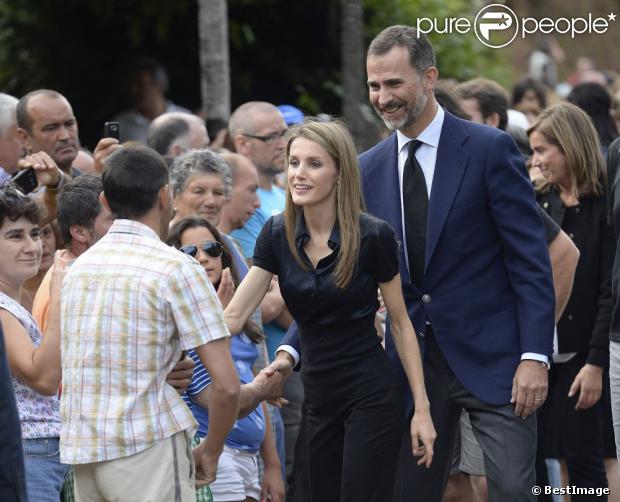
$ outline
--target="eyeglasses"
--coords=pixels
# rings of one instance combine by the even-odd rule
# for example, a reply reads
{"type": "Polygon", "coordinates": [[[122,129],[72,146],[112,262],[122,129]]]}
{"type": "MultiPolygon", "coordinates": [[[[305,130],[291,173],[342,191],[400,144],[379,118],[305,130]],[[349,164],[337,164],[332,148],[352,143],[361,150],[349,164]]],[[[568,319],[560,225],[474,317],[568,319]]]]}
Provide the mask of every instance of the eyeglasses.
{"type": "Polygon", "coordinates": [[[211,257],[216,258],[221,256],[223,252],[223,247],[221,243],[216,241],[207,241],[199,245],[187,245],[180,248],[180,251],[185,254],[195,257],[197,256],[199,247],[205,253],[211,257]]]}
{"type": "Polygon", "coordinates": [[[243,133],[243,136],[259,140],[265,143],[272,143],[284,137],[288,130],[289,129],[278,131],[268,135],[263,136],[248,134],[243,133]]]}

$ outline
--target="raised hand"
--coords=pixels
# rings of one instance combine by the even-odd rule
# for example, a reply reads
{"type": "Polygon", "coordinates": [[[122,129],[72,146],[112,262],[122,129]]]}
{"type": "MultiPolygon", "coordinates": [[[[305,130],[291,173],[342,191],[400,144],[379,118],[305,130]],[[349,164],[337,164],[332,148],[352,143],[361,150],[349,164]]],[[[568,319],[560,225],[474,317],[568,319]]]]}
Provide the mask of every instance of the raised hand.
{"type": "Polygon", "coordinates": [[[223,268],[222,274],[218,288],[217,293],[219,299],[221,303],[223,308],[227,307],[235,293],[235,287],[229,267],[223,268]]]}
{"type": "Polygon", "coordinates": [[[107,157],[117,149],[122,147],[121,146],[116,138],[102,138],[97,144],[95,149],[93,153],[93,166],[95,174],[101,174],[104,168],[104,164],[103,163],[106,157],[107,157]]]}
{"type": "Polygon", "coordinates": [[[52,158],[46,153],[42,151],[40,152],[31,154],[19,160],[18,165],[19,169],[26,169],[30,168],[34,169],[35,175],[40,186],[44,186],[54,188],[58,187],[62,179],[62,173],[52,158]]]}

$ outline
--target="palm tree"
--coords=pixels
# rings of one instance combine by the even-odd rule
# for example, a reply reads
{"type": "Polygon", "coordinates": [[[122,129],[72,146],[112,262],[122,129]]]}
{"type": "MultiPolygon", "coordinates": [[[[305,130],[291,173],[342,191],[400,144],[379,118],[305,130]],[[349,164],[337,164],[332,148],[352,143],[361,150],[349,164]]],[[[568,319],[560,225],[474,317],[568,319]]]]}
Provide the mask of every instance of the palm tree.
{"type": "Polygon", "coordinates": [[[204,110],[208,119],[219,119],[228,120],[230,113],[230,72],[228,34],[228,13],[226,0],[198,0],[198,21],[200,45],[201,87],[202,99],[204,110]]]}
{"type": "Polygon", "coordinates": [[[363,6],[363,0],[340,0],[341,8],[341,59],[343,98],[342,110],[344,119],[352,133],[358,149],[364,150],[374,145],[377,141],[377,133],[376,120],[368,104],[367,93],[364,83],[366,79],[365,64],[365,52],[363,6]]]}

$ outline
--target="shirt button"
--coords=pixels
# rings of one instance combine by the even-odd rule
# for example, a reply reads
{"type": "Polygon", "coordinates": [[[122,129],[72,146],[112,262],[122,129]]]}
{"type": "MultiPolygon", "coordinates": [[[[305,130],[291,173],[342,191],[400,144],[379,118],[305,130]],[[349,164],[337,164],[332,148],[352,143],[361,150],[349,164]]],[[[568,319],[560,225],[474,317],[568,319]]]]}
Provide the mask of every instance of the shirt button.
{"type": "Polygon", "coordinates": [[[574,239],[574,233],[569,233],[569,237],[572,239],[574,239]]]}
{"type": "Polygon", "coordinates": [[[573,317],[574,316],[570,314],[567,316],[569,321],[572,321],[573,317]]]}
{"type": "Polygon", "coordinates": [[[576,211],[577,215],[578,214],[580,213],[580,208],[577,207],[575,211],[576,211]]]}
{"type": "Polygon", "coordinates": [[[421,298],[423,303],[428,304],[431,302],[431,296],[428,294],[424,294],[421,298]]]}

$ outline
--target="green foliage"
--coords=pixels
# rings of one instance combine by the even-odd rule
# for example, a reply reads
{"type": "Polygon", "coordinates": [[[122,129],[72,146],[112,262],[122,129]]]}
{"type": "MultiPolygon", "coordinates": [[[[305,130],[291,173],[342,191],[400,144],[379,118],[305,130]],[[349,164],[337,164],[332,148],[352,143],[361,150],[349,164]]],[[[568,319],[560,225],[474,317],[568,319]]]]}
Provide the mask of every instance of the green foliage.
{"type": "MultiPolygon", "coordinates": [[[[510,70],[502,62],[502,51],[488,48],[479,42],[472,30],[469,34],[451,33],[453,34],[432,33],[428,35],[435,50],[441,78],[452,78],[461,81],[483,75],[507,84],[510,80],[510,70]]],[[[473,22],[479,3],[465,0],[364,0],[365,7],[368,16],[367,29],[369,40],[387,26],[398,24],[415,25],[418,18],[437,18],[438,28],[443,31],[446,17],[467,17],[473,22]]]]}
{"type": "MultiPolygon", "coordinates": [[[[193,110],[200,109],[200,83],[196,0],[0,0],[0,90],[20,97],[30,90],[43,87],[56,89],[68,97],[79,120],[81,139],[92,149],[100,136],[103,122],[129,105],[128,78],[133,61],[141,57],[155,57],[167,67],[171,78],[170,99],[193,110]]],[[[232,108],[248,100],[262,100],[293,104],[312,114],[324,112],[340,116],[343,91],[341,81],[341,60],[340,47],[340,0],[228,0],[232,108]]],[[[507,84],[508,64],[501,61],[502,52],[485,48],[471,35],[432,35],[431,39],[437,51],[441,76],[465,79],[481,74],[507,84]]],[[[368,41],[382,29],[392,24],[414,24],[418,14],[426,17],[471,16],[477,9],[467,0],[359,0],[364,2],[368,41]]]]}

